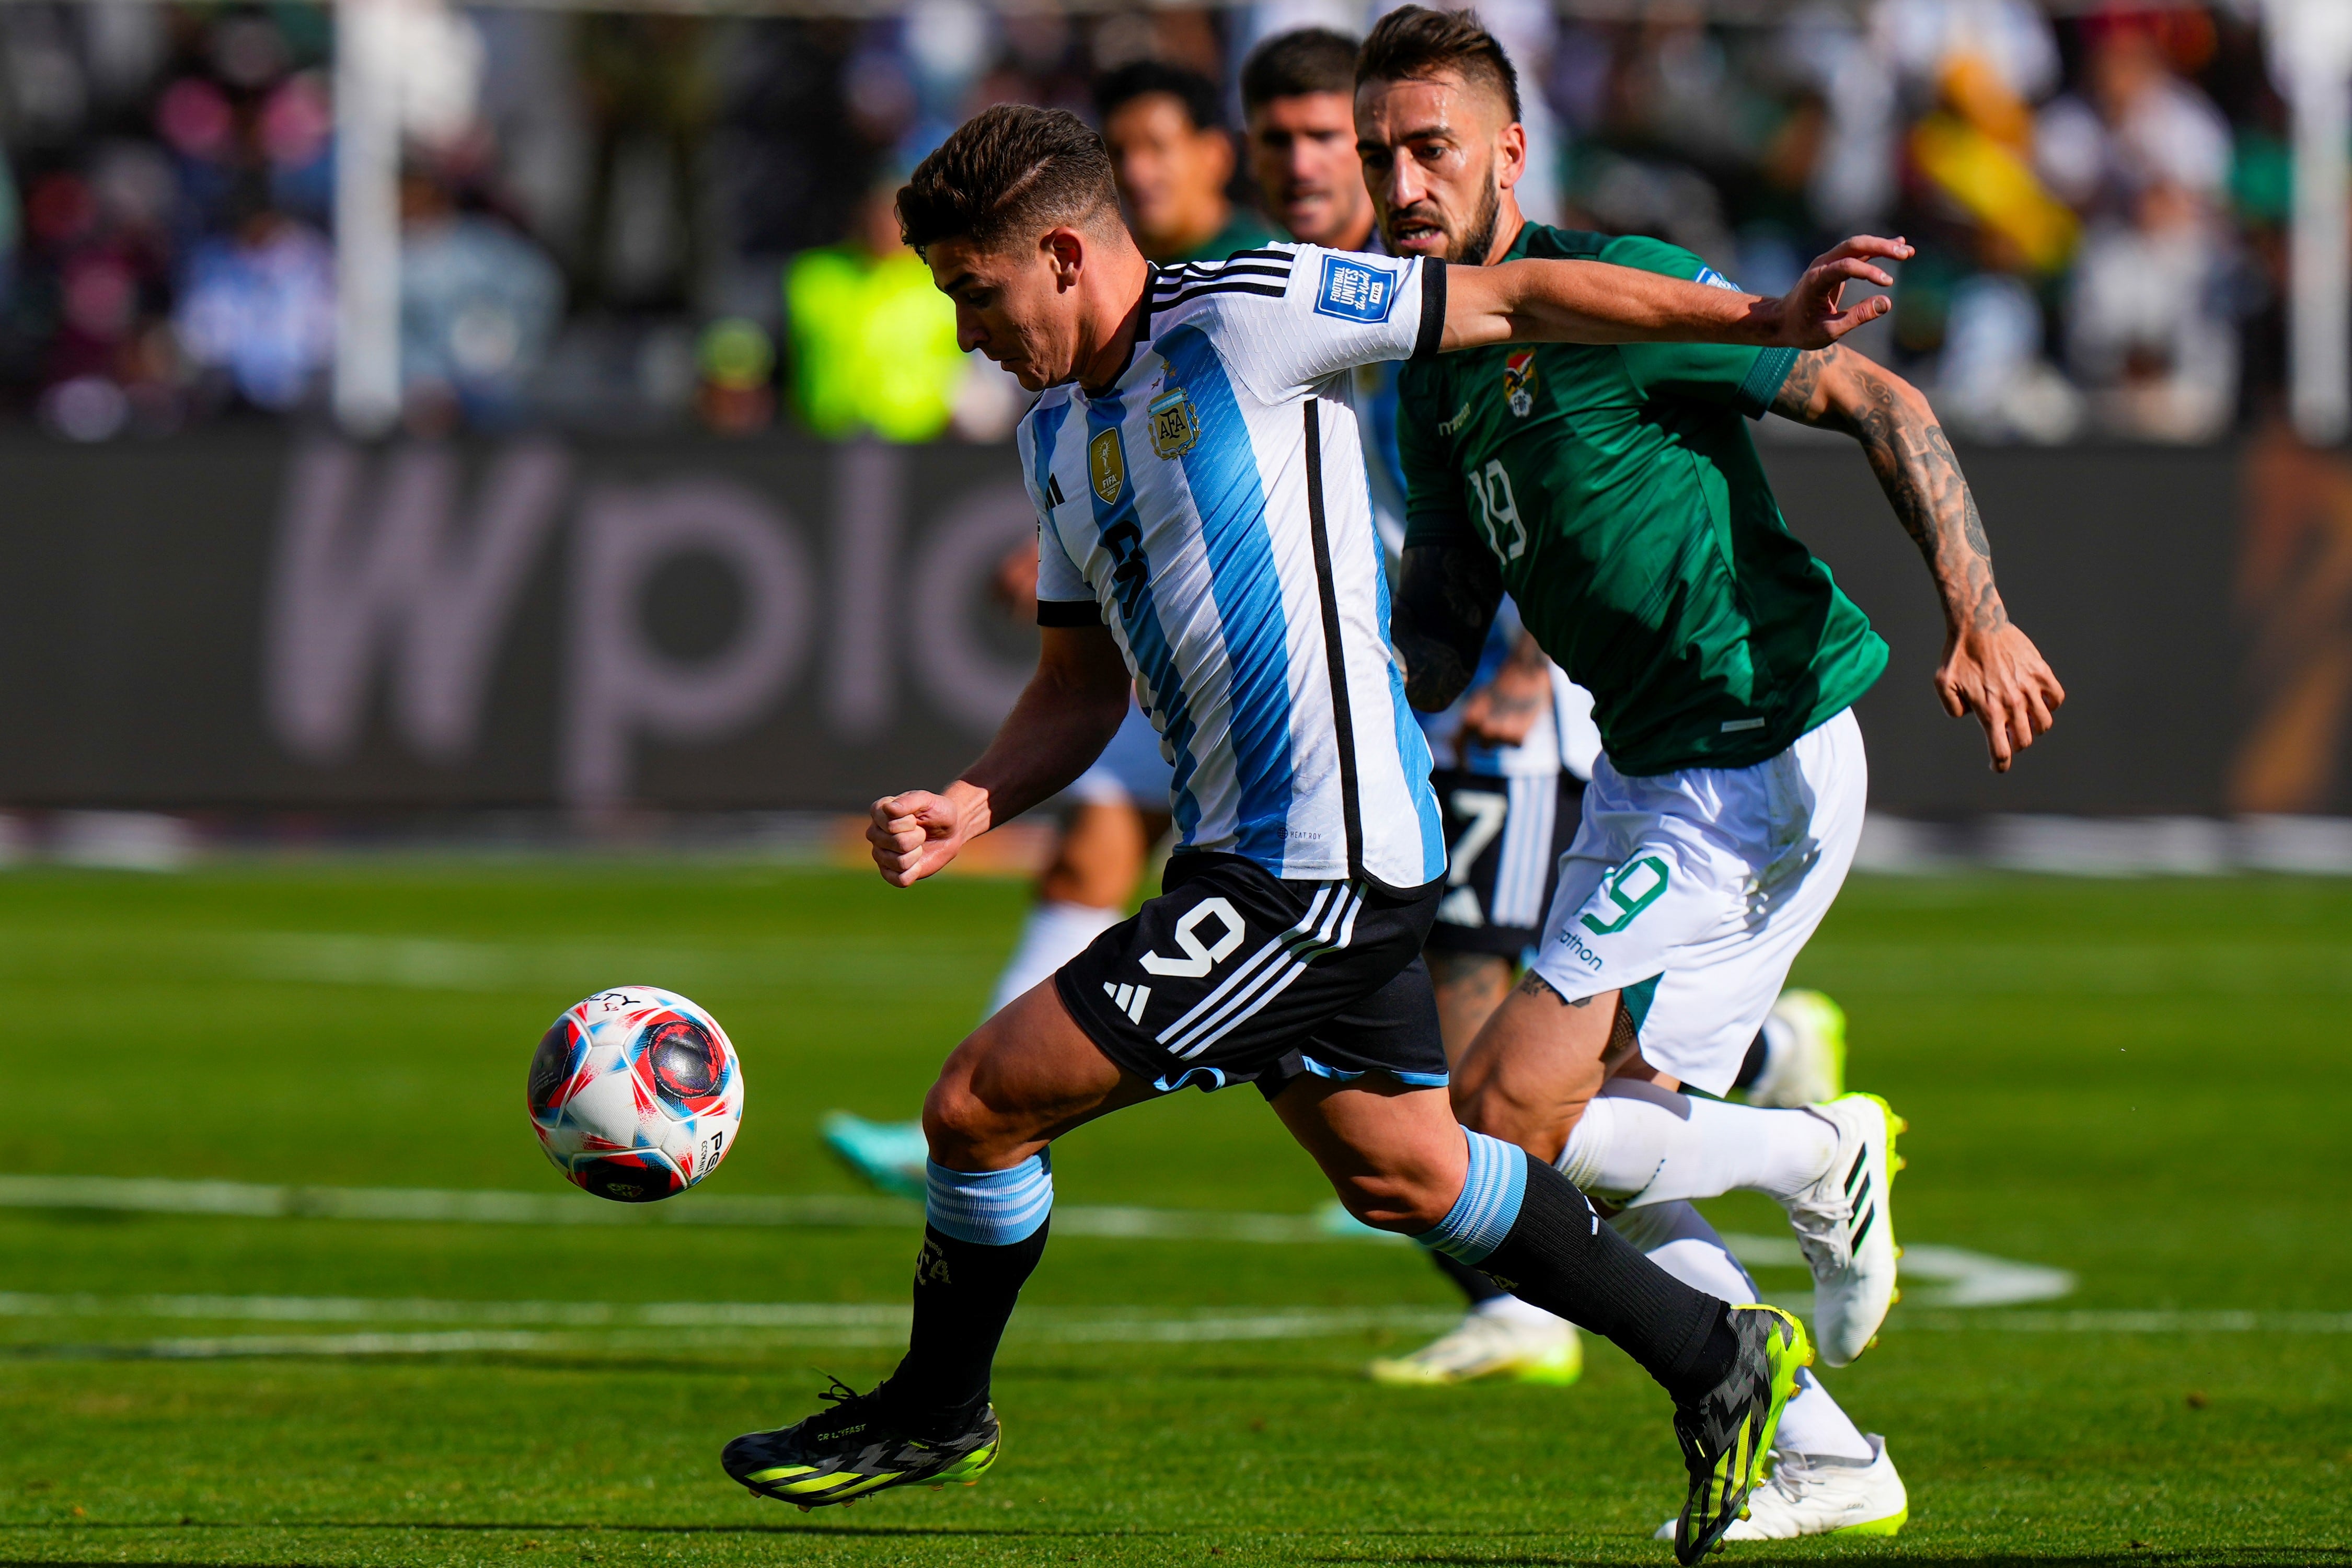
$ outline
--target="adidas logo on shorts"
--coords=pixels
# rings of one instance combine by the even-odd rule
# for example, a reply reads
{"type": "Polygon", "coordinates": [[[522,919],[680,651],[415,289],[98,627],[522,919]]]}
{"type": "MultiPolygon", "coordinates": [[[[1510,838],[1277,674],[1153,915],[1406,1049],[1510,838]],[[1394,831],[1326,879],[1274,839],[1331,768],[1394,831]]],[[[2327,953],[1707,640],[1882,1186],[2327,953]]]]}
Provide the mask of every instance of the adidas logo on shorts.
{"type": "Polygon", "coordinates": [[[1111,995],[1115,1005],[1128,1016],[1133,1023],[1139,1025],[1151,993],[1149,985],[1117,984],[1106,982],[1103,987],[1107,994],[1111,995]]]}

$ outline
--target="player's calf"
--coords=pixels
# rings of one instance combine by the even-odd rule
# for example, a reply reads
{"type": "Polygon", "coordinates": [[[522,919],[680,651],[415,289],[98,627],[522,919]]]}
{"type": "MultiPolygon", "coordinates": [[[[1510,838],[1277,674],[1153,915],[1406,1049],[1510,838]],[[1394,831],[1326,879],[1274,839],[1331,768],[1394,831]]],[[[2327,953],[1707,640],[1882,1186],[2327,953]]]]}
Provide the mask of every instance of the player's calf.
{"type": "Polygon", "coordinates": [[[1468,1167],[1461,1195],[1440,1226],[1416,1238],[1423,1245],[1481,1268],[1519,1298],[1601,1333],[1626,1351],[1666,1389],[1675,1403],[1675,1425],[1689,1473],[1689,1488],[1675,1539],[1676,1555],[1686,1565],[1706,1554],[1738,1517],[1761,1477],[1764,1459],[1800,1369],[1813,1354],[1800,1324],[1776,1309],[1730,1305],[1671,1278],[1599,1219],[1588,1200],[1547,1163],[1474,1131],[1467,1139],[1468,1167]]]}
{"type": "Polygon", "coordinates": [[[1505,999],[1463,1056],[1452,1083],[1453,1109],[1464,1125],[1523,1148],[1549,1163],[1557,1159],[1565,1140],[1606,1080],[1618,1010],[1616,992],[1569,1002],[1532,972],[1505,999]]]}

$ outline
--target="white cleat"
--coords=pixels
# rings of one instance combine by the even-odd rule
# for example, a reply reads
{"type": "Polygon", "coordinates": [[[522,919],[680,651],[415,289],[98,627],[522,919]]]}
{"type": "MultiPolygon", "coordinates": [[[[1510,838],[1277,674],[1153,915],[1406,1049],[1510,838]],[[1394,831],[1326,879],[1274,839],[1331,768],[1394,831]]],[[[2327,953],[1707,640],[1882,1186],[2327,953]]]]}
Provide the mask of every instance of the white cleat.
{"type": "Polygon", "coordinates": [[[1781,1026],[1762,1073],[1747,1092],[1747,1103],[1759,1108],[1801,1108],[1834,1100],[1843,1092],[1846,1055],[1846,1018],[1840,1005],[1822,992],[1805,989],[1784,990],[1770,1010],[1771,1018],[1781,1026]]]}
{"type": "Polygon", "coordinates": [[[1900,1298],[1895,1280],[1898,1257],[1890,1207],[1892,1174],[1903,1165],[1895,1154],[1895,1138],[1906,1126],[1878,1096],[1855,1093],[1808,1110],[1836,1127],[1839,1141],[1828,1172],[1811,1186],[1784,1204],[1816,1282],[1814,1340],[1822,1363],[1836,1368],[1849,1364],[1873,1344],[1889,1309],[1900,1298]]]}
{"type": "MultiPolygon", "coordinates": [[[[1776,1453],[1773,1475],[1750,1495],[1748,1517],[1729,1527],[1726,1541],[1786,1540],[1818,1535],[1894,1537],[1907,1520],[1907,1493],[1880,1436],[1867,1436],[1874,1456],[1871,1460],[1776,1453]]],[[[1672,1540],[1675,1521],[1669,1520],[1655,1539],[1672,1540]]]]}
{"type": "Polygon", "coordinates": [[[1581,1346],[1575,1326],[1549,1314],[1531,1311],[1483,1312],[1474,1310],[1454,1330],[1423,1348],[1401,1358],[1375,1360],[1367,1370],[1373,1382],[1393,1386],[1440,1386],[1504,1376],[1521,1383],[1563,1386],[1576,1383],[1583,1371],[1581,1346]]]}

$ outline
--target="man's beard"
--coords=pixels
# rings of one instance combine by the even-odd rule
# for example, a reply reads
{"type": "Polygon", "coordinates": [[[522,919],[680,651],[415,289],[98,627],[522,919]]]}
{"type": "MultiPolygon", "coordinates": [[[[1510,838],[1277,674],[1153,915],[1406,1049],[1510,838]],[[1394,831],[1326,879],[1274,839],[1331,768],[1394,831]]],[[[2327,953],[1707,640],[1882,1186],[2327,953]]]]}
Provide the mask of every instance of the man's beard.
{"type": "Polygon", "coordinates": [[[1484,265],[1493,247],[1499,217],[1499,190],[1490,182],[1486,185],[1484,200],[1478,216],[1467,231],[1463,244],[1447,257],[1450,263],[1469,265],[1484,265]]]}

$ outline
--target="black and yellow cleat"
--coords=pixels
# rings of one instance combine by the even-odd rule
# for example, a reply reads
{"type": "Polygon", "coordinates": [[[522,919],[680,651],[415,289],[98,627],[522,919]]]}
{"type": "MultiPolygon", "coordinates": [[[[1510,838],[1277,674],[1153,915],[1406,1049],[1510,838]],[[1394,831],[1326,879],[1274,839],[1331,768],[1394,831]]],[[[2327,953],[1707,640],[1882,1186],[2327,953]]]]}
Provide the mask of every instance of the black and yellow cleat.
{"type": "Polygon", "coordinates": [[[1731,1307],[1730,1325],[1739,1341],[1739,1353],[1730,1372],[1698,1405],[1676,1407],[1673,1423],[1690,1474],[1689,1491],[1673,1534],[1676,1561],[1688,1568],[1719,1547],[1726,1531],[1747,1513],[1748,1498],[1758,1486],[1784,1408],[1794,1392],[1797,1371],[1813,1362],[1813,1352],[1802,1327],[1793,1316],[1775,1307],[1753,1305],[1731,1307]]]}
{"type": "Polygon", "coordinates": [[[721,1462],[729,1476],[756,1494],[807,1508],[850,1502],[888,1488],[908,1485],[973,1484],[992,1465],[1001,1447],[1001,1427],[992,1407],[984,1407],[970,1431],[942,1438],[917,1438],[883,1417],[876,1394],[859,1394],[836,1379],[823,1395],[833,1406],[784,1429],[742,1435],[727,1444],[721,1462]]]}

